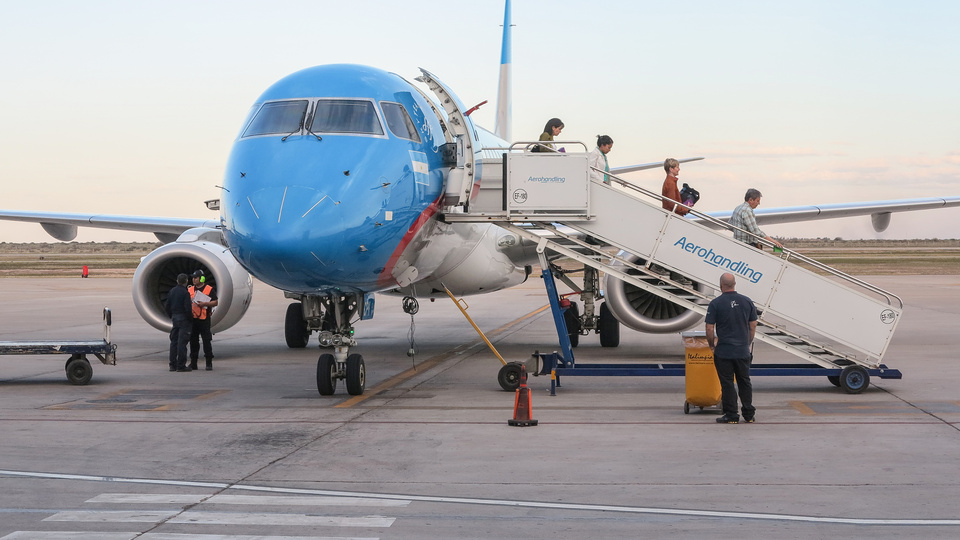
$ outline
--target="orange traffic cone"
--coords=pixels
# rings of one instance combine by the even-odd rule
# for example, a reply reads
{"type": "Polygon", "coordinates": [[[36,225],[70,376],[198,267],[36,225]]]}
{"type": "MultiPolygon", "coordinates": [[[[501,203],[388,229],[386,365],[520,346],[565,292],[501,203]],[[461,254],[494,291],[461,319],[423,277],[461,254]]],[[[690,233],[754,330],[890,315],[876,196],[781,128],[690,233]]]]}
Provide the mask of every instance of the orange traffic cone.
{"type": "Polygon", "coordinates": [[[531,419],[532,403],[532,396],[526,384],[527,378],[526,367],[521,365],[520,387],[516,390],[514,418],[508,420],[508,425],[521,427],[538,425],[537,419],[531,419]]]}

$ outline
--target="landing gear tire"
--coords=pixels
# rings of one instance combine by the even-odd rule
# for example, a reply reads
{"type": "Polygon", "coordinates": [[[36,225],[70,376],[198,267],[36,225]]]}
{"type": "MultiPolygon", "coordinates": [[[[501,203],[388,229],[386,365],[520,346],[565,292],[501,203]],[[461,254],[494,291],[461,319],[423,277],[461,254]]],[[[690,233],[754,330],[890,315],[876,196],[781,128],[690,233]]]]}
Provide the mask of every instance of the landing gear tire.
{"type": "Polygon", "coordinates": [[[336,389],[337,381],[337,370],[335,358],[332,354],[321,354],[318,360],[317,369],[317,387],[320,395],[333,395],[336,389]]]}
{"type": "Polygon", "coordinates": [[[309,341],[310,333],[307,327],[307,323],[304,319],[301,303],[296,302],[288,305],[285,317],[285,324],[284,331],[286,344],[290,348],[305,348],[309,341]]]}
{"type": "Polygon", "coordinates": [[[93,372],[92,368],[88,360],[82,356],[78,355],[73,355],[66,363],[65,368],[67,380],[74,385],[85,385],[91,380],[93,372]]]}
{"type": "Polygon", "coordinates": [[[580,321],[578,304],[574,302],[571,302],[570,307],[563,312],[564,321],[567,328],[569,339],[570,339],[571,347],[577,347],[579,343],[581,325],[580,321]]]}
{"type": "Polygon", "coordinates": [[[842,370],[839,379],[841,388],[846,392],[852,394],[858,394],[865,390],[869,385],[869,374],[866,369],[860,366],[848,366],[842,370]]]}
{"type": "Polygon", "coordinates": [[[684,404],[684,414],[689,414],[690,410],[690,403],[687,401],[685,401],[684,404]]]}
{"type": "Polygon", "coordinates": [[[610,311],[605,301],[600,307],[599,312],[598,327],[600,339],[600,343],[602,347],[618,347],[620,342],[620,329],[619,322],[610,311]]]}
{"type": "Polygon", "coordinates": [[[352,354],[347,357],[346,364],[346,382],[347,390],[350,395],[359,395],[363,394],[365,387],[365,364],[362,355],[356,354],[352,354]]]}
{"type": "Polygon", "coordinates": [[[521,373],[521,364],[514,362],[506,363],[499,371],[498,376],[498,381],[502,389],[506,391],[515,391],[520,387],[521,373]]]}
{"type": "Polygon", "coordinates": [[[840,387],[841,386],[840,381],[840,376],[827,376],[828,381],[834,386],[836,387],[840,387]]]}

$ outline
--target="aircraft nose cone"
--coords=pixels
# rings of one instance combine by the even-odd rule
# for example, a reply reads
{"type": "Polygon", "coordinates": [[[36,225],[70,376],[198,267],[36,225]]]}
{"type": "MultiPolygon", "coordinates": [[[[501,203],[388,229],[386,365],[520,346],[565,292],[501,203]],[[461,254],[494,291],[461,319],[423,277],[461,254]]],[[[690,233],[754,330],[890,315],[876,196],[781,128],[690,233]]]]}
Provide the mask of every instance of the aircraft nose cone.
{"type": "MultiPolygon", "coordinates": [[[[238,198],[230,211],[231,249],[246,267],[260,276],[285,276],[315,283],[318,271],[335,264],[335,256],[341,249],[343,241],[343,222],[340,203],[324,191],[304,186],[274,186],[260,189],[238,198]]],[[[282,283],[272,283],[278,287],[282,283]]]]}

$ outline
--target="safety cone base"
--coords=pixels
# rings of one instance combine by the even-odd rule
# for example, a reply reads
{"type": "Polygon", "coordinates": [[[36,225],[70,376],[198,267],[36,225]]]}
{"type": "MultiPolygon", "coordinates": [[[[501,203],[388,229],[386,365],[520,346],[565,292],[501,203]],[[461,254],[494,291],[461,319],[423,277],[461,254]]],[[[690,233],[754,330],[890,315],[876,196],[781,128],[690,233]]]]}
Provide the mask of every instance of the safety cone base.
{"type": "Polygon", "coordinates": [[[526,420],[508,419],[508,425],[513,426],[525,427],[530,426],[538,426],[538,420],[534,419],[526,420]]]}

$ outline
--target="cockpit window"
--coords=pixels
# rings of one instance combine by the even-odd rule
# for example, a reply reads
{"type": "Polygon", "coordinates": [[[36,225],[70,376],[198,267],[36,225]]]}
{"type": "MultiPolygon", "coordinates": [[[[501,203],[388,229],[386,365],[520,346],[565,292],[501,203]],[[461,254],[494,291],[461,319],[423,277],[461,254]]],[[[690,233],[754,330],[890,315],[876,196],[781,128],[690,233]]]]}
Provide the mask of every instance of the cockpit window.
{"type": "Polygon", "coordinates": [[[419,143],[421,140],[418,132],[411,118],[403,106],[399,103],[387,102],[380,102],[389,130],[397,137],[414,141],[419,143]]]}
{"type": "Polygon", "coordinates": [[[273,134],[288,134],[297,132],[301,129],[308,104],[307,100],[270,102],[263,105],[243,134],[244,137],[273,134]]]}
{"type": "Polygon", "coordinates": [[[331,100],[327,99],[322,99],[317,102],[316,109],[311,122],[311,131],[318,133],[345,133],[379,135],[383,135],[384,133],[373,103],[369,101],[344,99],[331,100]]]}

